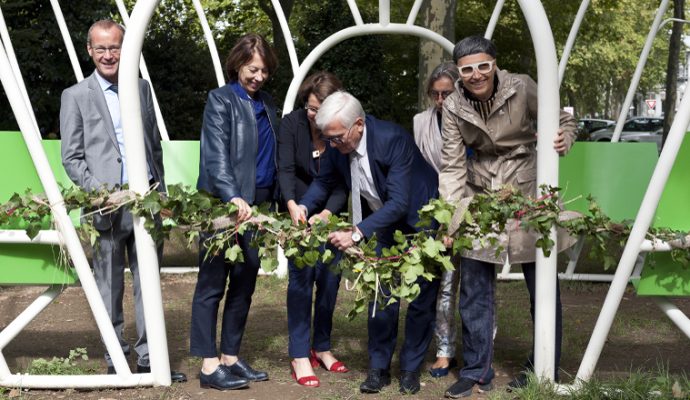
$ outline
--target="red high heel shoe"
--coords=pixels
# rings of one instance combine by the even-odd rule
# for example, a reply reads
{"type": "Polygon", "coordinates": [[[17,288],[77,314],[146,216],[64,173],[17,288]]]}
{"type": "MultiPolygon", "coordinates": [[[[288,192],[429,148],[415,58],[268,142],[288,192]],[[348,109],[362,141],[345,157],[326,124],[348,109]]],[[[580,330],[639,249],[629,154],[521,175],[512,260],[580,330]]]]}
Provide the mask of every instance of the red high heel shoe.
{"type": "Polygon", "coordinates": [[[326,365],[322,360],[318,358],[315,350],[311,348],[310,357],[310,361],[313,368],[319,367],[319,365],[325,369],[330,372],[341,373],[346,373],[350,371],[343,362],[339,361],[334,362],[329,369],[326,365]]]}
{"type": "Polygon", "coordinates": [[[300,385],[307,387],[311,387],[315,388],[320,386],[320,382],[319,378],[314,375],[306,376],[299,378],[297,378],[293,362],[291,362],[291,375],[294,380],[300,385]]]}

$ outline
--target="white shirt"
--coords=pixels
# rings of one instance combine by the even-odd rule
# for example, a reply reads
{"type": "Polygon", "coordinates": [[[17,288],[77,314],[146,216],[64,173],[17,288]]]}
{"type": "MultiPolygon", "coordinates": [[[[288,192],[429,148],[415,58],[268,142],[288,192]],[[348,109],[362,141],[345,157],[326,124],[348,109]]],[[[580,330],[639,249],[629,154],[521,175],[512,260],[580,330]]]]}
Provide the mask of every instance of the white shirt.
{"type": "MultiPolygon", "coordinates": [[[[365,124],[361,140],[356,149],[350,153],[351,166],[355,166],[359,168],[359,176],[360,180],[359,185],[361,195],[366,201],[371,211],[375,211],[383,207],[383,203],[380,198],[375,186],[367,152],[367,144],[366,140],[367,136],[367,129],[365,124]]],[[[352,182],[353,187],[356,182],[352,182]]]]}

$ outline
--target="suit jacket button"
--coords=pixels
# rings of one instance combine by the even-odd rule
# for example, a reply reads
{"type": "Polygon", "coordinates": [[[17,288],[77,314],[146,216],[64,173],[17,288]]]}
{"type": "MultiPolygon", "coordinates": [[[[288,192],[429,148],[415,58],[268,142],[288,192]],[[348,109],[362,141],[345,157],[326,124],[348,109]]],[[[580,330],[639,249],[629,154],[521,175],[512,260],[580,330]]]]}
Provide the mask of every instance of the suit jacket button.
{"type": "Polygon", "coordinates": [[[122,159],[121,161],[121,158],[117,158],[117,162],[120,163],[121,163],[122,159]]]}

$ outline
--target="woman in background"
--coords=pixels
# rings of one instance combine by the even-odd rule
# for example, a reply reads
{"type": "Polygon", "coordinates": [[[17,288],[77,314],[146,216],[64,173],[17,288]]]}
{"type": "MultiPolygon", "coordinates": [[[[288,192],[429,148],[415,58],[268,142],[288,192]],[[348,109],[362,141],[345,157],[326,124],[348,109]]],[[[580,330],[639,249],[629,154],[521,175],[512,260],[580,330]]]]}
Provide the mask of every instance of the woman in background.
{"type": "MultiPolygon", "coordinates": [[[[294,378],[301,386],[318,387],[321,383],[312,370],[320,365],[332,372],[343,373],[348,371],[347,367],[331,353],[331,340],[332,320],[341,276],[330,271],[330,266],[336,264],[340,252],[328,246],[337,256],[331,263],[318,262],[314,267],[307,266],[300,268],[289,260],[289,278],[287,296],[287,304],[289,339],[289,355],[292,359],[291,366],[294,378]],[[315,284],[316,288],[315,300],[313,294],[315,284]],[[312,302],[314,306],[312,325],[312,302]]],[[[298,99],[305,106],[292,112],[283,118],[278,137],[278,179],[283,199],[294,224],[299,224],[302,213],[298,203],[312,181],[319,173],[320,161],[328,147],[320,138],[321,133],[316,127],[314,120],[322,101],[330,94],[343,88],[340,80],[333,74],[326,72],[318,72],[306,78],[299,90],[298,99]]],[[[347,193],[344,185],[331,192],[323,210],[312,215],[311,219],[318,218],[327,221],[329,216],[343,211],[347,201],[347,193]]]]}
{"type": "MultiPolygon", "coordinates": [[[[414,116],[413,129],[415,141],[425,159],[438,173],[441,168],[441,151],[443,143],[441,135],[442,113],[443,102],[455,89],[454,84],[459,78],[457,66],[451,61],[438,65],[432,72],[426,86],[428,96],[433,100],[433,105],[426,110],[414,116]]],[[[437,344],[437,358],[429,371],[432,376],[437,378],[448,375],[450,369],[456,367],[455,352],[456,335],[455,312],[456,296],[459,274],[457,269],[443,273],[438,296],[436,311],[435,337],[437,344]]],[[[457,259],[453,259],[454,265],[458,265],[457,259]]]]}

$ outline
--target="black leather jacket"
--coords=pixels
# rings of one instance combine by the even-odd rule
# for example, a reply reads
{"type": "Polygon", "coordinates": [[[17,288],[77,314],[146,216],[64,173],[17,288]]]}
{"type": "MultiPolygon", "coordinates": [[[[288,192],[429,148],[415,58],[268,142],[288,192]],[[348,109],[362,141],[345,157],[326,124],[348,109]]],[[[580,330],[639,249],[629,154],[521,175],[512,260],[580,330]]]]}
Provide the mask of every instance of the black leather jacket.
{"type": "MultiPolygon", "coordinates": [[[[210,92],[204,112],[200,144],[200,168],[197,189],[206,191],[226,202],[235,197],[240,197],[250,204],[254,203],[256,178],[256,159],[258,148],[258,136],[257,125],[252,104],[236,95],[229,83],[228,84],[210,92]]],[[[260,90],[257,95],[264,102],[273,134],[274,145],[278,123],[275,105],[270,95],[260,90]]]]}

